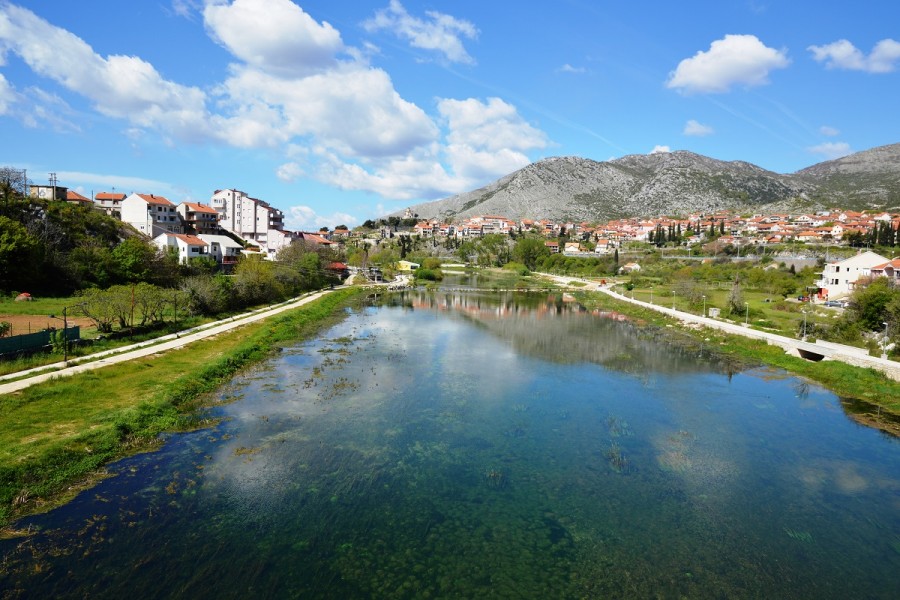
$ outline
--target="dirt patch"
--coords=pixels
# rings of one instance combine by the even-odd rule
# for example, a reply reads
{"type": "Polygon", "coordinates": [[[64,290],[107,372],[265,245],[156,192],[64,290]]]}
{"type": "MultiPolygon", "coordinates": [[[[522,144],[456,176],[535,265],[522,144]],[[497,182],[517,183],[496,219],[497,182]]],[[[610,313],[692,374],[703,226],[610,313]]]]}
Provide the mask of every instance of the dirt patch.
{"type": "MultiPolygon", "coordinates": [[[[0,315],[0,322],[5,321],[11,323],[12,329],[8,335],[22,335],[41,331],[53,328],[62,329],[64,321],[60,318],[51,318],[46,315],[0,315]]],[[[84,330],[95,327],[91,319],[84,317],[68,317],[67,322],[69,327],[76,326],[80,326],[84,330]]]]}

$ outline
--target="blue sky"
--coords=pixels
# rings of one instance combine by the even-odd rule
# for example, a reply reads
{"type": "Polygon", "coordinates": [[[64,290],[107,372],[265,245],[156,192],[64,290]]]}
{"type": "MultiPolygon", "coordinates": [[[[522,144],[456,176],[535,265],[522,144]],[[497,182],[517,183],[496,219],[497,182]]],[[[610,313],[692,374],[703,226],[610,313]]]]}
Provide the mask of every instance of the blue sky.
{"type": "Polygon", "coordinates": [[[900,2],[717,0],[658,3],[563,0],[552,2],[369,0],[145,0],[70,2],[0,2],[0,165],[27,169],[30,180],[43,184],[54,171],[60,184],[85,194],[109,190],[162,194],[174,201],[207,201],[215,189],[238,188],[285,211],[287,228],[301,230],[361,222],[417,203],[474,189],[543,157],[573,155],[599,160],[657,151],[688,150],[723,160],[745,160],[781,174],[874,146],[900,142],[900,2]]]}

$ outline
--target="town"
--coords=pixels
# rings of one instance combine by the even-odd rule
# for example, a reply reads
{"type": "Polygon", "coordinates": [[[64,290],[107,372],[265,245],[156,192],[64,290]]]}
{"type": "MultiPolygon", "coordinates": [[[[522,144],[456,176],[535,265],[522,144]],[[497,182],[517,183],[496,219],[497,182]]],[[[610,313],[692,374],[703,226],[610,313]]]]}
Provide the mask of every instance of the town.
{"type": "MultiPolygon", "coordinates": [[[[208,204],[196,202],[173,202],[163,196],[145,193],[97,192],[91,199],[61,185],[30,185],[28,194],[32,197],[58,200],[92,207],[133,227],[161,249],[172,248],[182,263],[201,257],[213,258],[226,272],[244,254],[259,254],[268,259],[275,259],[280,251],[299,239],[316,246],[328,246],[356,240],[375,245],[379,240],[408,236],[441,241],[475,239],[494,234],[514,237],[528,232],[546,238],[544,244],[550,254],[561,253],[568,256],[605,256],[634,243],[662,247],[702,247],[713,252],[728,250],[740,255],[788,244],[816,247],[896,247],[900,241],[900,214],[836,209],[806,213],[786,213],[741,215],[724,211],[711,214],[692,214],[680,218],[668,217],[620,219],[599,223],[524,219],[516,220],[497,215],[473,216],[458,220],[420,219],[408,207],[402,216],[370,220],[352,230],[344,225],[312,231],[292,231],[285,228],[283,211],[238,189],[215,190],[208,204]]],[[[900,282],[900,260],[868,251],[839,260],[828,260],[812,294],[820,301],[838,301],[850,294],[859,278],[885,276],[893,282],[900,282]]]]}

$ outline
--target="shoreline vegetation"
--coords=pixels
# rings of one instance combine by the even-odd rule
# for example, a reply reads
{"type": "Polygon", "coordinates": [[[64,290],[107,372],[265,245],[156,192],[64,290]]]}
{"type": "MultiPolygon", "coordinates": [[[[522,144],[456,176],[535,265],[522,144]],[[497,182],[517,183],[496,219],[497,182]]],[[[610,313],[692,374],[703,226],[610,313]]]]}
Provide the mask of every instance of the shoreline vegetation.
{"type": "Polygon", "coordinates": [[[852,366],[838,361],[813,362],[789,355],[781,348],[753,338],[727,333],[707,327],[689,327],[674,318],[652,310],[621,301],[599,292],[576,291],[572,293],[579,302],[587,307],[614,311],[640,320],[650,326],[675,330],[692,339],[703,349],[734,360],[745,365],[760,364],[778,368],[820,384],[840,397],[841,403],[849,417],[863,424],[900,437],[900,383],[875,370],[852,366]]]}
{"type": "MultiPolygon", "coordinates": [[[[202,416],[202,409],[216,403],[213,393],[233,376],[278,351],[281,344],[309,338],[340,318],[339,309],[357,300],[364,287],[338,289],[305,306],[174,351],[55,381],[0,398],[0,538],[28,534],[8,527],[14,520],[60,506],[108,475],[104,466],[120,458],[156,449],[162,444],[161,433],[206,427],[213,423],[202,416]],[[91,405],[85,406],[84,389],[91,389],[91,405]]],[[[586,308],[616,311],[649,326],[670,331],[684,343],[695,343],[699,350],[716,354],[734,362],[737,368],[765,364],[819,383],[841,397],[841,403],[848,416],[857,422],[900,437],[900,384],[871,369],[864,369],[833,361],[815,363],[794,357],[762,341],[704,328],[689,328],[672,317],[595,292],[580,289],[575,281],[571,292],[586,308]]],[[[497,269],[505,289],[554,288],[563,291],[565,287],[531,274],[518,276],[518,286],[509,280],[510,272],[497,269]]],[[[495,292],[501,286],[495,285],[482,289],[495,292]]]]}
{"type": "Polygon", "coordinates": [[[305,306],[172,351],[107,368],[47,382],[0,398],[0,538],[25,534],[7,527],[16,519],[60,506],[108,475],[104,467],[117,459],[158,448],[164,432],[191,430],[212,424],[200,411],[215,402],[212,393],[239,372],[277,351],[283,343],[308,338],[341,317],[338,309],[351,303],[362,288],[338,289],[305,306]],[[89,404],[84,397],[86,389],[91,390],[89,404]]]}

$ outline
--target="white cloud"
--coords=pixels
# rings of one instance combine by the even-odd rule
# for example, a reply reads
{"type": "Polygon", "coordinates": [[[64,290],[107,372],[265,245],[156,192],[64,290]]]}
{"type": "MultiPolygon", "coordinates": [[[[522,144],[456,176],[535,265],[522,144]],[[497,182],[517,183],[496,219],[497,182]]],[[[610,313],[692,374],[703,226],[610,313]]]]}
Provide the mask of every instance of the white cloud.
{"type": "Polygon", "coordinates": [[[839,135],[840,131],[834,127],[828,126],[820,126],[819,130],[821,134],[826,136],[833,137],[839,135]]]}
{"type": "Polygon", "coordinates": [[[582,74],[586,72],[586,69],[583,67],[575,67],[567,63],[558,69],[559,73],[560,72],[575,74],[582,74]]]}
{"type": "Polygon", "coordinates": [[[15,103],[17,99],[15,91],[5,78],[1,72],[0,74],[0,115],[4,115],[8,113],[13,103],[15,103]]]}
{"type": "Polygon", "coordinates": [[[354,227],[360,223],[359,219],[349,214],[337,211],[329,215],[319,215],[311,207],[303,205],[297,205],[289,208],[285,213],[285,226],[288,230],[311,231],[318,231],[321,227],[326,226],[332,229],[338,225],[345,225],[350,228],[354,227]]]}
{"type": "Polygon", "coordinates": [[[777,50],[766,46],[754,35],[726,35],[723,39],[712,42],[709,51],[699,51],[695,56],[681,61],[675,71],[671,73],[666,85],[670,88],[679,89],[686,93],[726,93],[735,85],[743,85],[749,87],[767,84],[770,71],[787,67],[790,62],[784,50],[777,50]]]}
{"type": "Polygon", "coordinates": [[[710,126],[702,124],[695,120],[692,119],[687,121],[683,130],[683,134],[689,136],[697,136],[701,137],[710,135],[714,133],[714,129],[710,126]]]}
{"type": "Polygon", "coordinates": [[[826,142],[821,144],[807,148],[808,151],[814,154],[822,155],[829,160],[843,157],[853,153],[848,143],[844,142],[826,142]]]}
{"type": "Polygon", "coordinates": [[[127,119],[140,126],[157,128],[168,134],[186,140],[208,138],[210,133],[206,125],[205,96],[201,89],[180,85],[166,80],[148,63],[136,57],[115,55],[104,58],[96,54],[84,41],[67,31],[52,25],[26,9],[8,3],[0,14],[0,42],[17,54],[37,74],[50,78],[69,90],[83,95],[92,101],[98,111],[108,116],[127,119]]]}
{"type": "Polygon", "coordinates": [[[223,101],[231,107],[234,116],[221,122],[225,129],[247,134],[247,145],[281,144],[295,137],[311,136],[320,143],[346,156],[375,158],[406,154],[418,146],[432,142],[438,135],[437,127],[422,109],[400,97],[387,74],[383,70],[366,67],[353,63],[325,72],[302,78],[284,79],[250,68],[234,68],[234,74],[222,86],[223,101]],[[262,122],[257,114],[266,115],[262,122]]]}
{"type": "Polygon", "coordinates": [[[492,175],[506,174],[527,165],[530,161],[524,152],[533,149],[542,148],[547,145],[546,135],[523,120],[514,106],[498,98],[489,98],[487,103],[471,98],[466,100],[443,99],[438,104],[438,109],[448,126],[446,157],[454,173],[472,182],[482,181],[492,175]]]}
{"type": "Polygon", "coordinates": [[[399,37],[408,40],[411,46],[425,50],[433,50],[442,54],[447,61],[471,64],[476,63],[465,49],[461,38],[476,39],[479,32],[471,22],[453,17],[436,11],[426,11],[427,20],[411,16],[398,0],[391,0],[387,8],[378,10],[375,16],[363,23],[363,27],[370,32],[389,30],[399,37]]]}
{"type": "Polygon", "coordinates": [[[126,190],[138,192],[153,191],[157,194],[159,190],[168,190],[172,188],[169,183],[138,177],[71,171],[58,171],[57,175],[59,182],[73,182],[90,187],[96,186],[104,189],[115,188],[122,192],[126,190]]]}
{"type": "Polygon", "coordinates": [[[670,147],[666,145],[656,145],[652,150],[650,153],[651,154],[670,153],[671,151],[670,147]]]}
{"type": "MultiPolygon", "coordinates": [[[[406,200],[431,199],[471,189],[530,163],[526,152],[548,145],[546,134],[520,117],[515,107],[499,99],[438,100],[434,115],[401,97],[386,71],[371,66],[365,53],[344,47],[338,32],[326,23],[318,23],[288,0],[237,0],[230,4],[215,0],[203,9],[207,32],[236,57],[225,80],[207,91],[165,80],[151,64],[135,56],[98,56],[85,41],[21,8],[4,4],[0,14],[0,46],[18,54],[38,74],[52,79],[71,92],[87,97],[101,114],[126,121],[122,132],[134,143],[136,153],[145,136],[155,135],[198,143],[222,143],[241,148],[268,148],[284,157],[272,174],[285,182],[307,176],[342,189],[370,191],[389,199],[406,200]]],[[[5,79],[0,82],[0,107],[7,112],[17,95],[5,79]]],[[[66,105],[49,94],[41,105],[66,116],[66,105]]],[[[455,19],[429,12],[433,25],[451,29],[455,19]]],[[[22,118],[34,128],[51,120],[35,111],[22,118]]],[[[197,6],[193,0],[171,4],[178,11],[197,6]]],[[[153,184],[130,185],[111,184],[130,189],[154,189],[153,184]]]]}
{"type": "Polygon", "coordinates": [[[333,67],[336,61],[336,54],[343,50],[343,44],[339,32],[326,22],[319,24],[298,6],[289,0],[236,0],[231,4],[224,4],[220,1],[208,4],[204,10],[204,21],[210,34],[232,54],[253,67],[276,74],[287,75],[302,75],[333,67]]]}
{"type": "Polygon", "coordinates": [[[302,167],[302,166],[295,162],[291,162],[281,165],[276,171],[276,175],[282,182],[290,183],[294,182],[306,173],[302,167]]]}
{"type": "Polygon", "coordinates": [[[842,39],[830,44],[819,46],[812,45],[807,48],[813,54],[813,58],[819,62],[825,62],[826,68],[833,69],[859,70],[871,73],[889,73],[895,70],[900,59],[900,42],[890,39],[881,40],[874,47],[871,53],[867,56],[846,39],[842,39]]]}

